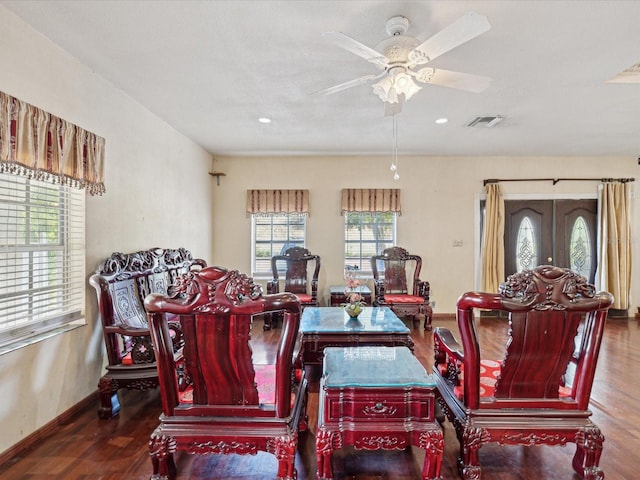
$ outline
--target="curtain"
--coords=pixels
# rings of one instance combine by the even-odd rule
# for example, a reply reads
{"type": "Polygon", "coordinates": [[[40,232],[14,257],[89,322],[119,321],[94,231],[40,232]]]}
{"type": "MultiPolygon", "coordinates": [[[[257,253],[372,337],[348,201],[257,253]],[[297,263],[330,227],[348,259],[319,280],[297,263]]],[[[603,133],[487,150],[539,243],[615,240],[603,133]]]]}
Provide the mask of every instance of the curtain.
{"type": "Polygon", "coordinates": [[[599,288],[609,291],[614,297],[613,309],[627,310],[629,306],[632,255],[631,250],[630,199],[630,185],[625,182],[606,182],[600,185],[599,194],[599,247],[598,283],[599,288]]]}
{"type": "Polygon", "coordinates": [[[39,180],[44,180],[84,189],[92,195],[99,195],[105,192],[103,172],[105,139],[16,98],[0,91],[0,173],[7,173],[25,176],[39,180]]]}
{"type": "Polygon", "coordinates": [[[259,214],[290,213],[296,213],[308,215],[309,211],[309,190],[247,190],[247,200],[246,211],[248,215],[259,214]]]}
{"type": "Polygon", "coordinates": [[[498,292],[499,284],[504,281],[504,225],[505,221],[504,216],[505,212],[504,201],[499,183],[488,183],[486,186],[486,194],[485,215],[482,242],[482,290],[486,292],[498,292]]]}
{"type": "Polygon", "coordinates": [[[392,212],[401,215],[400,189],[342,189],[342,204],[341,211],[343,215],[346,212],[392,212]]]}

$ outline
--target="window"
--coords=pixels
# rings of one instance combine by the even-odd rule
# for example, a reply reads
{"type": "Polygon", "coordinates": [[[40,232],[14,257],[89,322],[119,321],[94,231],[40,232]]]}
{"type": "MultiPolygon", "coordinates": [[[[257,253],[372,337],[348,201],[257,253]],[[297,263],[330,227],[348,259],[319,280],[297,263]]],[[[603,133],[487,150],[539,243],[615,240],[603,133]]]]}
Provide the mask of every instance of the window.
{"type": "Polygon", "coordinates": [[[355,265],[360,272],[371,273],[370,257],[380,253],[386,248],[394,246],[396,239],[396,213],[392,212],[345,212],[345,267],[355,265]]]}
{"type": "Polygon", "coordinates": [[[0,174],[0,348],[16,346],[36,336],[83,318],[85,295],[85,191],[76,188],[34,180],[27,177],[5,174],[0,174]]]}
{"type": "Polygon", "coordinates": [[[306,215],[295,213],[279,213],[275,214],[252,214],[252,276],[271,276],[271,257],[281,253],[287,249],[294,246],[304,247],[306,235],[306,215]]]}

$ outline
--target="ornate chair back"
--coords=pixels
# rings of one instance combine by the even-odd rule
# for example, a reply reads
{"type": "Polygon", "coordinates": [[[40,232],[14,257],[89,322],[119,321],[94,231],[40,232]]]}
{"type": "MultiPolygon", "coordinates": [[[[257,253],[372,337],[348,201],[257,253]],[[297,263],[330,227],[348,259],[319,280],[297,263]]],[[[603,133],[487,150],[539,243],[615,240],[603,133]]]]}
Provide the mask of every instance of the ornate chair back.
{"type": "MultiPolygon", "coordinates": [[[[290,247],[281,254],[271,257],[271,263],[273,278],[267,284],[267,294],[273,294],[284,292],[294,293],[298,297],[303,308],[307,306],[318,306],[318,281],[321,265],[321,257],[311,253],[308,249],[300,247],[290,247]],[[282,282],[280,277],[284,269],[284,281],[282,282]]],[[[265,330],[271,329],[272,324],[277,323],[277,315],[267,315],[265,319],[265,330]]]]}

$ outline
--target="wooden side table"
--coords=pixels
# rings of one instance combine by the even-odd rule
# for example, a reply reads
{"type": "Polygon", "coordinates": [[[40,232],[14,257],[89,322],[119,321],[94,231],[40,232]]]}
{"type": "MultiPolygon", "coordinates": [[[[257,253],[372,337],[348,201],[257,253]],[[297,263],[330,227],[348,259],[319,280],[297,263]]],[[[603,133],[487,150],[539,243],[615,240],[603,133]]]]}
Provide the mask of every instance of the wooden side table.
{"type": "Polygon", "coordinates": [[[329,347],[325,349],[323,373],[320,385],[318,424],[316,443],[318,469],[317,480],[329,480],[333,478],[331,459],[333,451],[349,444],[357,449],[376,450],[401,450],[413,444],[426,451],[421,480],[439,480],[444,446],[444,438],[442,430],[435,419],[435,382],[407,347],[369,347],[329,347]]]}
{"type": "MultiPolygon", "coordinates": [[[[335,286],[330,286],[330,306],[334,307],[343,304],[347,302],[346,297],[345,291],[346,287],[345,285],[339,285],[335,286]]],[[[355,293],[356,292],[361,294],[365,303],[370,306],[372,303],[371,295],[371,291],[369,287],[365,285],[361,285],[355,289],[355,293]]]]}

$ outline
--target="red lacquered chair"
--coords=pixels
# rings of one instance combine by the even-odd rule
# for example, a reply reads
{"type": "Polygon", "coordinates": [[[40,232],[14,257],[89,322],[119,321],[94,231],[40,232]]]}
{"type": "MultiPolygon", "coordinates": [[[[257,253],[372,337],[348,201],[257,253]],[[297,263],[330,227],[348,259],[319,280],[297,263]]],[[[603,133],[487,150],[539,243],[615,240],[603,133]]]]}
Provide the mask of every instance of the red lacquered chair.
{"type": "Polygon", "coordinates": [[[301,308],[298,299],[291,293],[263,296],[260,287],[245,275],[219,267],[211,267],[182,276],[173,289],[173,296],[153,294],[145,298],[157,364],[162,403],[162,412],[159,425],[152,434],[149,445],[153,468],[153,479],[177,479],[176,465],[173,456],[177,450],[195,454],[255,454],[259,451],[271,452],[278,460],[277,479],[292,480],[296,478],[294,463],[299,429],[307,429],[305,412],[307,383],[299,363],[299,325],[301,308]],[[253,361],[250,332],[253,315],[273,311],[282,312],[284,318],[274,364],[259,365],[253,361]],[[182,392],[178,387],[173,349],[167,317],[177,314],[183,331],[183,355],[186,366],[188,388],[182,392]]]}
{"type": "MultiPolygon", "coordinates": [[[[320,256],[312,254],[308,249],[300,247],[291,247],[280,255],[276,255],[271,258],[271,263],[273,278],[267,285],[267,294],[273,294],[284,292],[294,293],[298,298],[303,309],[308,306],[319,306],[318,297],[318,280],[321,264],[320,256]],[[279,279],[284,269],[284,280],[279,279]]],[[[278,321],[279,315],[264,315],[264,329],[269,330],[278,321]]]]}
{"type": "Polygon", "coordinates": [[[413,319],[414,324],[418,324],[423,317],[425,330],[431,330],[432,310],[430,303],[430,282],[419,280],[422,264],[422,258],[417,255],[408,253],[404,248],[395,246],[385,249],[382,254],[371,257],[371,264],[375,291],[374,306],[387,306],[398,316],[407,316],[413,319]]]}
{"type": "Polygon", "coordinates": [[[596,293],[595,288],[583,277],[569,270],[551,266],[541,266],[511,276],[501,285],[499,294],[474,292],[464,293],[457,302],[457,321],[461,341],[457,342],[450,330],[441,327],[434,330],[435,373],[438,389],[438,401],[447,417],[454,425],[460,445],[459,473],[466,480],[477,480],[481,478],[478,450],[486,443],[493,442],[503,445],[562,445],[575,442],[577,448],[573,460],[573,468],[580,477],[589,480],[601,480],[605,478],[599,464],[604,438],[600,430],[590,419],[589,401],[606,318],[613,299],[608,292],[596,293]],[[474,315],[480,308],[505,313],[509,320],[509,336],[503,356],[492,361],[484,356],[478,341],[474,315]]]}

